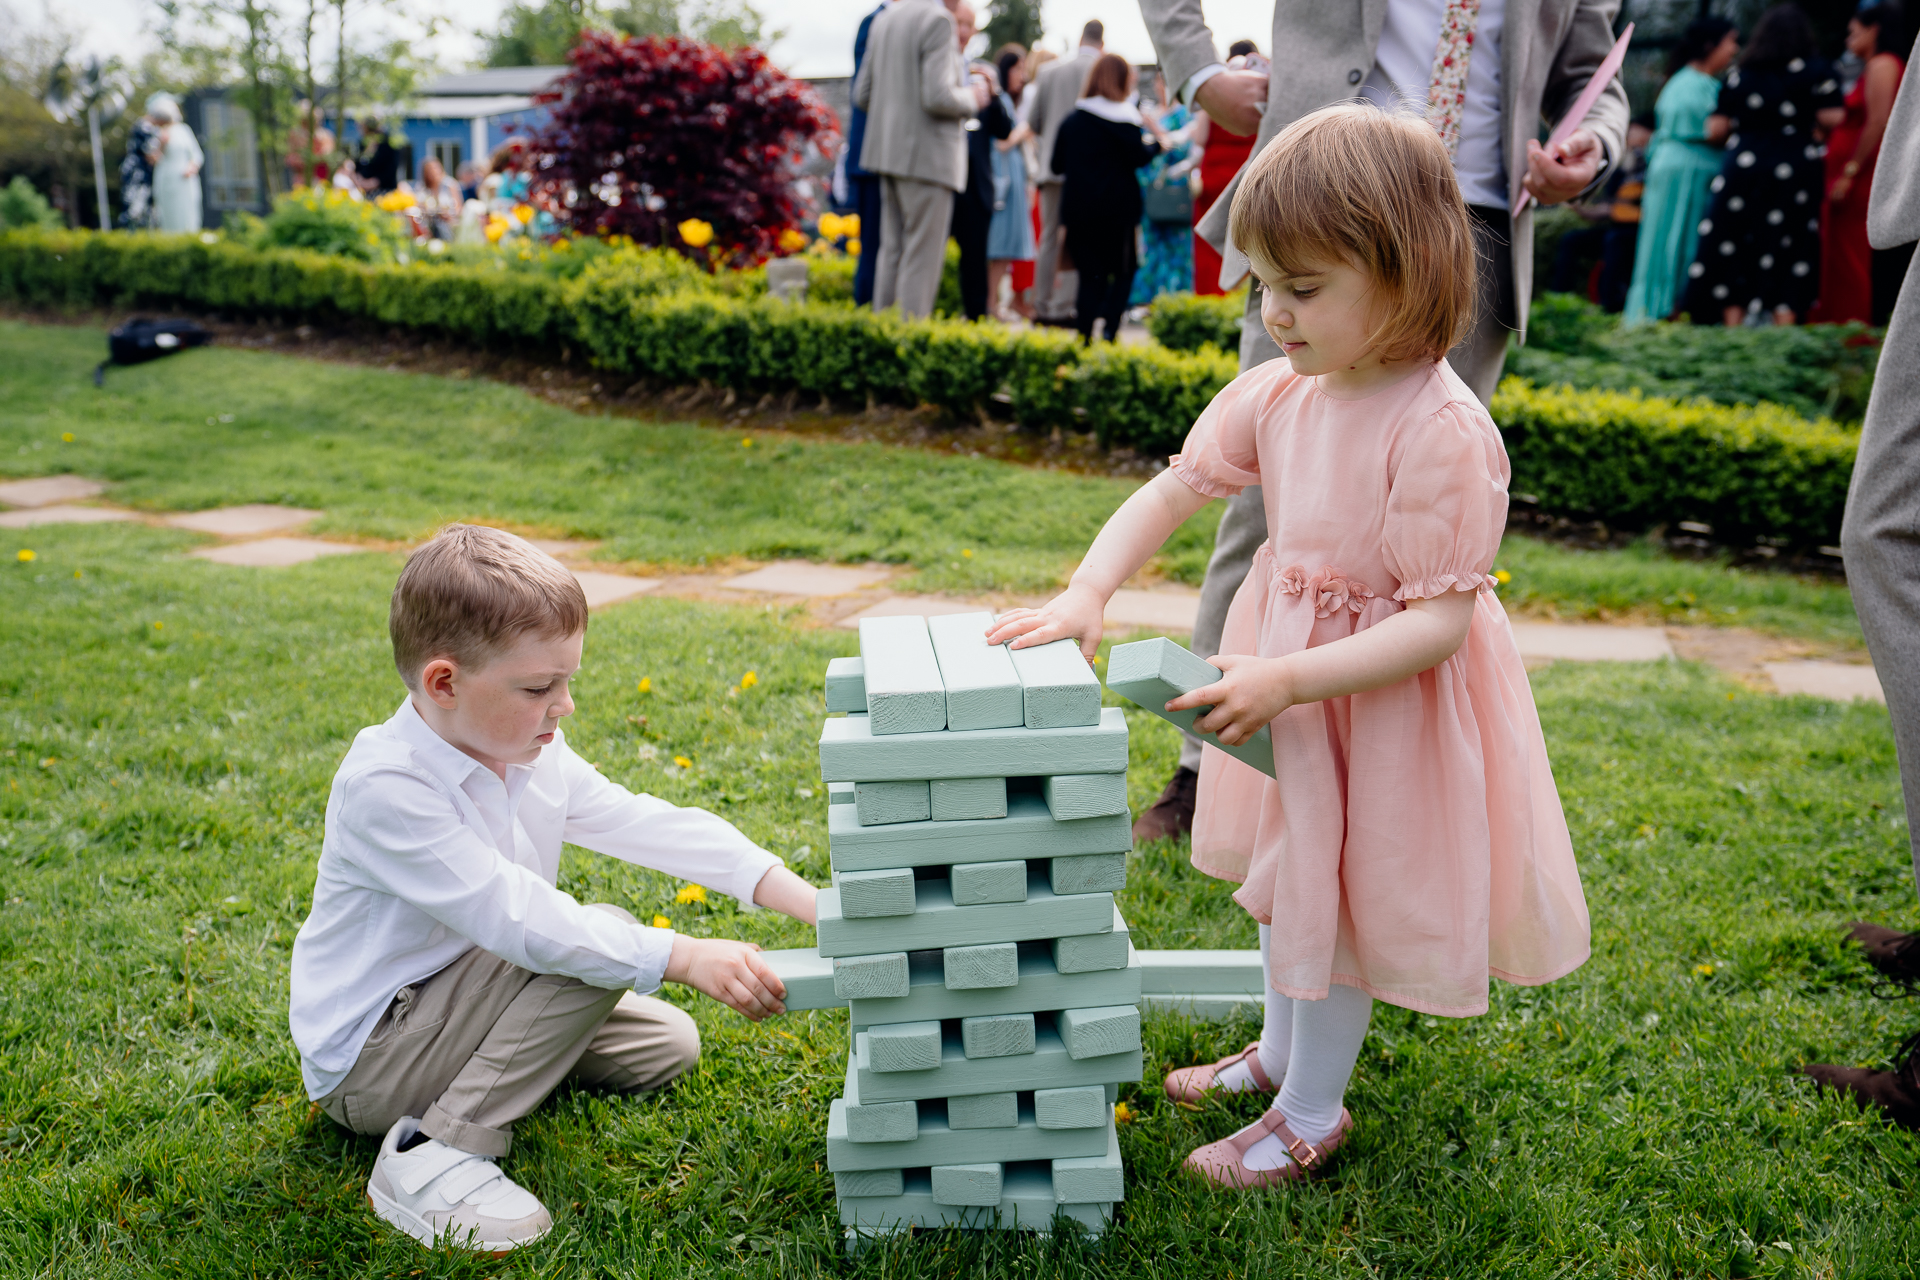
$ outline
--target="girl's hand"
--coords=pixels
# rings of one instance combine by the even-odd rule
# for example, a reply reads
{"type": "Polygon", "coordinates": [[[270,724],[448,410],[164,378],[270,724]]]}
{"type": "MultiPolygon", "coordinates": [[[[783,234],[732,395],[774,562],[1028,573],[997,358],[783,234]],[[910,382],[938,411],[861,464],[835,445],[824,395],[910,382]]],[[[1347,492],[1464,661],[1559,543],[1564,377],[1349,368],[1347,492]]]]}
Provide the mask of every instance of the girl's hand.
{"type": "Polygon", "coordinates": [[[681,934],[676,936],[664,978],[691,987],[737,1010],[752,1021],[783,1012],[784,984],[759,955],[761,948],[756,944],[724,939],[700,939],[681,934]]]}
{"type": "Polygon", "coordinates": [[[1221,655],[1209,660],[1226,672],[1220,681],[1177,697],[1166,704],[1168,712],[1208,706],[1213,710],[1193,723],[1196,731],[1215,733],[1222,744],[1237,745],[1248,740],[1298,700],[1291,668],[1286,658],[1266,659],[1248,655],[1221,655]]]}
{"type": "Polygon", "coordinates": [[[1089,587],[1072,586],[1040,609],[1015,609],[1003,614],[987,633],[987,642],[991,645],[1013,642],[1008,647],[1019,649],[1067,638],[1078,638],[1083,656],[1091,663],[1097,651],[1102,634],[1105,599],[1089,587]]]}

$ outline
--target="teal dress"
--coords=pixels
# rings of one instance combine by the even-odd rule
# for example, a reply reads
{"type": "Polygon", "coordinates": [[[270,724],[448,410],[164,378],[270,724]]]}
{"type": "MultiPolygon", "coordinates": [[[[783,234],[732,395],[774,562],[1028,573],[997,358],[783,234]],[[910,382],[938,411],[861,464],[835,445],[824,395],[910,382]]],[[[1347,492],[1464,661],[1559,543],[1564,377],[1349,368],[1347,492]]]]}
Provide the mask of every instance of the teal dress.
{"type": "Polygon", "coordinates": [[[1710,185],[1722,167],[1723,149],[1705,142],[1705,120],[1715,111],[1721,87],[1718,80],[1685,65],[1671,77],[1659,95],[1655,109],[1657,127],[1650,146],[1633,275],[1625,306],[1624,320],[1629,324],[1665,319],[1674,311],[1686,282],[1685,273],[1695,257],[1699,225],[1711,202],[1710,185]]]}
{"type": "MultiPolygon", "coordinates": [[[[1193,290],[1192,230],[1189,224],[1157,223],[1142,217],[1142,251],[1129,302],[1130,307],[1146,305],[1162,294],[1193,290]]],[[[1136,172],[1143,194],[1170,167],[1183,163],[1189,154],[1189,146],[1183,143],[1164,152],[1136,172]]],[[[1161,118],[1162,126],[1170,132],[1183,128],[1192,118],[1190,109],[1178,104],[1161,118]]]]}

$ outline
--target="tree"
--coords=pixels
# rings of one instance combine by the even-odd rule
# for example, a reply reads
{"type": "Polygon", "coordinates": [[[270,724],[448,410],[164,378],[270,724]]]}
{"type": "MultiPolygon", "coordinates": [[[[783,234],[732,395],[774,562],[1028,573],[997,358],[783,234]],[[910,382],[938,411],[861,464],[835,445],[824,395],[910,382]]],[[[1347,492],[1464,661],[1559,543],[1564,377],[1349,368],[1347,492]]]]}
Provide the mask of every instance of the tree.
{"type": "Polygon", "coordinates": [[[990,16],[985,28],[988,50],[995,50],[1008,43],[1014,43],[1031,50],[1043,35],[1040,0],[994,0],[990,16]]]}
{"type": "Polygon", "coordinates": [[[696,0],[683,10],[681,0],[628,0],[617,8],[598,7],[587,0],[517,0],[504,11],[497,32],[488,39],[487,66],[542,66],[563,64],[583,33],[590,30],[613,31],[632,37],[691,35],[702,42],[729,47],[764,47],[778,41],[785,32],[766,28],[764,15],[744,0],[696,0]]]}
{"type": "Polygon", "coordinates": [[[543,0],[538,5],[519,2],[509,5],[502,14],[498,29],[488,40],[487,67],[562,65],[593,17],[573,0],[543,0]]]}
{"type": "Polygon", "coordinates": [[[640,244],[672,247],[704,262],[709,256],[683,241],[675,227],[690,219],[710,224],[719,261],[755,261],[769,253],[781,231],[797,226],[804,212],[791,187],[809,148],[827,149],[838,141],[835,116],[807,84],[790,79],[753,48],[725,49],[679,36],[632,38],[589,29],[571,53],[572,69],[536,101],[551,105],[548,122],[532,141],[535,199],[582,233],[627,235],[640,244]]]}

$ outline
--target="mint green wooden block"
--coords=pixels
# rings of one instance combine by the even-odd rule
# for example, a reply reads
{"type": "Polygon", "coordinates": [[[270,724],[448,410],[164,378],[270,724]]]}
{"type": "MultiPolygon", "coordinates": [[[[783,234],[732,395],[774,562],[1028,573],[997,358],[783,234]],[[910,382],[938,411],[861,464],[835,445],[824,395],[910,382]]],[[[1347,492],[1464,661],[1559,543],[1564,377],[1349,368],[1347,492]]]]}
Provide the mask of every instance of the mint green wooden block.
{"type": "Polygon", "coordinates": [[[956,905],[984,905],[1025,901],[1027,895],[1028,873],[1025,861],[954,864],[950,869],[949,880],[956,905]]]}
{"type": "Polygon", "coordinates": [[[929,1171],[933,1198],[937,1204],[952,1206],[997,1206],[1002,1198],[1003,1166],[997,1163],[932,1166],[929,1171]]]}
{"type": "MultiPolygon", "coordinates": [[[[1033,1053],[1036,1045],[1035,1015],[1031,1013],[982,1015],[961,1019],[961,1036],[965,1056],[970,1059],[1013,1057],[1033,1053]]],[[[1073,1054],[1077,1058],[1089,1055],[1073,1054]]]]}
{"type": "Polygon", "coordinates": [[[1058,775],[1045,777],[1042,786],[1043,796],[1051,814],[1058,822],[1128,813],[1126,778],[1125,772],[1098,774],[1058,775]]]}
{"type": "MultiPolygon", "coordinates": [[[[1115,646],[1108,653],[1107,688],[1186,731],[1193,732],[1193,722],[1212,708],[1204,707],[1168,713],[1165,703],[1190,691],[1213,684],[1222,677],[1223,671],[1164,637],[1115,646]]],[[[1249,741],[1232,746],[1221,744],[1213,733],[1197,733],[1196,737],[1272,777],[1275,773],[1270,727],[1263,726],[1249,741]]]]}
{"type": "Polygon", "coordinates": [[[851,807],[855,805],[856,797],[855,784],[850,782],[838,782],[826,784],[829,806],[845,805],[851,807]]]}
{"type": "MultiPolygon", "coordinates": [[[[1101,691],[1099,682],[1074,639],[1065,639],[1027,648],[1007,649],[1023,688],[1024,725],[1036,729],[1097,724],[1101,717],[1101,691]]],[[[1035,775],[1057,770],[1032,770],[1035,775]]],[[[1069,770],[1073,772],[1091,772],[1095,770],[1069,770]]]]}
{"type": "Polygon", "coordinates": [[[1070,1056],[1077,1060],[1138,1050],[1142,1047],[1140,1014],[1137,1005],[1121,1005],[1061,1011],[1056,1021],[1057,1028],[1070,1056]]]}
{"type": "Polygon", "coordinates": [[[1113,1116],[1105,1087],[1096,1085],[1066,1088],[1036,1090],[1034,1094],[1034,1111],[1036,1124],[1042,1129],[1086,1129],[1098,1127],[1113,1116]]]}
{"type": "Polygon", "coordinates": [[[1019,979],[1019,949],[1016,943],[1006,942],[942,949],[941,956],[944,973],[944,986],[949,990],[997,989],[1015,985],[1019,979]]]}
{"type": "Polygon", "coordinates": [[[830,712],[866,712],[866,697],[863,660],[857,656],[832,659],[826,668],[825,681],[826,709],[830,712]]]}
{"type": "Polygon", "coordinates": [[[908,956],[904,951],[871,955],[835,958],[831,960],[833,992],[843,1003],[853,999],[898,998],[909,994],[910,972],[908,956]]]}
{"type": "MultiPolygon", "coordinates": [[[[788,1012],[840,1007],[848,1002],[837,990],[834,975],[835,961],[819,956],[816,948],[765,950],[759,956],[781,980],[787,990],[783,1002],[788,1012]]],[[[907,966],[903,963],[900,995],[906,994],[907,984],[904,980],[907,966]]]]}
{"type": "Polygon", "coordinates": [[[856,814],[861,825],[868,826],[929,821],[931,814],[930,790],[927,781],[858,782],[854,784],[856,814]]]}
{"type": "MultiPolygon", "coordinates": [[[[948,1123],[951,1129],[1000,1129],[1016,1127],[1019,1122],[1018,1094],[1011,1092],[952,1097],[946,1100],[948,1123]]],[[[1044,1128],[1060,1127],[1040,1125],[1044,1128]]]]}
{"type": "Polygon", "coordinates": [[[994,618],[985,611],[927,618],[927,626],[939,666],[947,698],[947,727],[953,731],[1005,727],[1023,724],[1024,717],[1023,688],[1004,646],[988,646],[985,636],[994,618]]]}
{"type": "Polygon", "coordinates": [[[836,1197],[841,1200],[862,1200],[878,1197],[899,1197],[904,1191],[903,1169],[898,1168],[858,1170],[834,1173],[836,1197]]]}
{"type": "Polygon", "coordinates": [[[1017,1106],[1011,1127],[955,1126],[948,1100],[939,1098],[886,1104],[868,1103],[857,1094],[857,1073],[848,1072],[846,1095],[830,1102],[827,1129],[827,1168],[833,1172],[865,1168],[910,1168],[989,1161],[1028,1160],[1097,1155],[1105,1150],[1104,1131],[1080,1132],[1040,1129],[1032,1105],[1017,1106]],[[854,1114],[878,1106],[915,1107],[916,1128],[908,1138],[885,1143],[854,1142],[851,1121],[854,1114]]]}
{"type": "MultiPolygon", "coordinates": [[[[904,615],[861,619],[859,627],[866,705],[872,734],[882,737],[944,730],[946,725],[946,695],[924,617],[904,615]]],[[[868,775],[883,778],[902,775],[868,775]]]]}
{"type": "Polygon", "coordinates": [[[1104,1203],[1118,1202],[1124,1198],[1124,1173],[1115,1125],[1109,1113],[1107,1128],[1108,1150],[1104,1155],[1091,1157],[1057,1158],[1052,1163],[1052,1176],[1057,1202],[1064,1204],[1097,1202],[1104,1203]]]}
{"type": "MultiPolygon", "coordinates": [[[[1056,727],[1022,727],[955,731],[882,733],[872,726],[873,717],[846,716],[824,720],[819,743],[822,781],[872,781],[1121,772],[1128,766],[1125,714],[1116,707],[1103,709],[1093,723],[1056,727]]],[[[869,704],[873,699],[873,675],[869,666],[869,704]]]]}
{"type": "Polygon", "coordinates": [[[1038,794],[1009,795],[1007,816],[999,819],[895,824],[862,828],[851,804],[830,804],[827,819],[831,863],[835,871],[947,865],[959,863],[1032,859],[1126,852],[1132,848],[1131,825],[1126,814],[1064,823],[1055,821],[1038,794]]]}
{"type": "Polygon", "coordinates": [[[937,1069],[942,1061],[943,1041],[941,1023],[932,1021],[870,1027],[866,1033],[871,1071],[882,1073],[919,1072],[937,1069]]]}
{"type": "Polygon", "coordinates": [[[1237,950],[1155,950],[1139,952],[1143,967],[1143,992],[1164,993],[1231,993],[1261,996],[1266,987],[1258,949],[1237,950]]]}
{"type": "Polygon", "coordinates": [[[849,1025],[856,1031],[869,1025],[955,1018],[1002,1012],[1038,1012],[1136,1002],[1140,1000],[1140,970],[1137,956],[1123,969],[1064,974],[1055,969],[1049,941],[1018,944],[1017,983],[1009,987],[949,989],[944,954],[916,953],[909,954],[910,988],[906,997],[850,1000],[849,1025]]]}
{"type": "Polygon", "coordinates": [[[868,1030],[854,1033],[854,1062],[857,1068],[859,1096],[863,1102],[921,1099],[1135,1081],[1140,1078],[1144,1056],[1138,1051],[1103,1058],[1075,1060],[1067,1052],[1049,1016],[1036,1016],[1036,1046],[1033,1054],[1012,1057],[974,1060],[966,1058],[957,1026],[943,1033],[940,1063],[937,1069],[899,1072],[873,1071],[868,1030]]]}
{"type": "Polygon", "coordinates": [[[938,822],[964,821],[1006,818],[1008,811],[1008,795],[1005,777],[962,779],[937,779],[930,782],[932,820],[938,822]]]}
{"type": "Polygon", "coordinates": [[[1074,894],[1092,892],[1120,892],[1126,884],[1127,862],[1125,853],[1104,853],[1067,857],[1055,857],[1050,862],[1048,871],[1050,887],[1058,894],[1074,894]]]}
{"type": "Polygon", "coordinates": [[[1063,974],[1123,968],[1127,964],[1131,947],[1125,923],[1116,907],[1114,912],[1112,931],[1102,933],[1061,936],[1052,939],[1052,956],[1056,969],[1063,974]]]}
{"type": "MultiPolygon", "coordinates": [[[[842,1099],[834,1101],[833,1106],[841,1108],[844,1114],[844,1140],[858,1144],[894,1144],[913,1141],[920,1133],[917,1102],[905,1101],[857,1105],[842,1099]]],[[[904,1166],[906,1160],[883,1157],[896,1167],[904,1166]]]]}
{"type": "Polygon", "coordinates": [[[1064,1223],[1077,1225],[1084,1236],[1099,1237],[1112,1225],[1112,1205],[1060,1203],[1056,1198],[1049,1162],[1008,1164],[1004,1169],[1001,1201],[994,1207],[952,1207],[935,1203],[928,1169],[905,1170],[901,1193],[866,1197],[839,1196],[837,1207],[842,1225],[846,1228],[849,1251],[855,1253],[913,1227],[1021,1230],[1050,1233],[1064,1223]]]}
{"type": "MultiPolygon", "coordinates": [[[[1019,941],[1068,934],[1091,934],[1112,928],[1113,911],[1111,894],[1054,896],[1044,876],[1030,866],[1026,902],[963,907],[953,902],[950,883],[945,879],[918,880],[915,884],[916,905],[912,915],[875,918],[847,918],[841,906],[839,889],[821,889],[817,896],[816,948],[825,956],[861,955],[1019,941]]],[[[1125,964],[1124,948],[1117,964],[1125,964]]]]}
{"type": "Polygon", "coordinates": [[[915,889],[914,874],[911,869],[895,869],[843,873],[837,876],[840,912],[847,918],[877,918],[907,916],[915,910],[915,889]]]}

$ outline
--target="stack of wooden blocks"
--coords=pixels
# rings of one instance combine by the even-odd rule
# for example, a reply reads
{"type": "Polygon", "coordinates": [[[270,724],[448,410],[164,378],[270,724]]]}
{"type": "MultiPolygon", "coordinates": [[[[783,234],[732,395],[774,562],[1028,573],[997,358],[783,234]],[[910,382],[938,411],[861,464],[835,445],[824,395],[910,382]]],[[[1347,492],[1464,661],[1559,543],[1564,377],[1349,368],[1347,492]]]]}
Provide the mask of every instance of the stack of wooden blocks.
{"type": "Polygon", "coordinates": [[[1121,710],[1102,709],[1100,684],[1071,640],[1017,651],[985,644],[990,614],[863,619],[860,658],[836,660],[827,672],[828,718],[820,740],[834,886],[819,893],[818,955],[832,967],[833,992],[850,1007],[851,1044],[843,1097],[830,1104],[828,1163],[850,1245],[916,1225],[1051,1229],[1064,1217],[1100,1233],[1124,1191],[1113,1109],[1119,1083],[1141,1078],[1141,968],[1112,895],[1124,885],[1131,822],[1126,803],[1127,730],[1121,710]]]}

